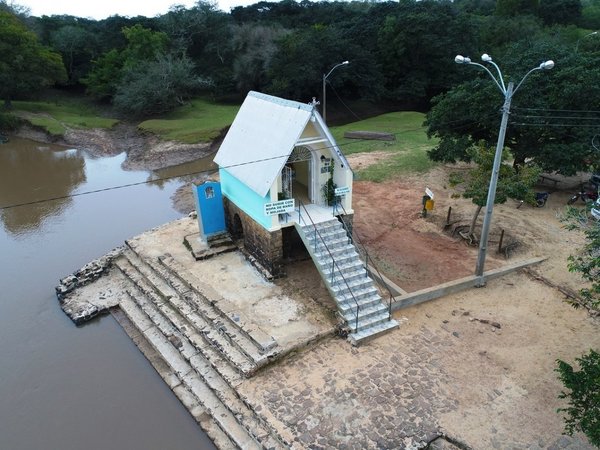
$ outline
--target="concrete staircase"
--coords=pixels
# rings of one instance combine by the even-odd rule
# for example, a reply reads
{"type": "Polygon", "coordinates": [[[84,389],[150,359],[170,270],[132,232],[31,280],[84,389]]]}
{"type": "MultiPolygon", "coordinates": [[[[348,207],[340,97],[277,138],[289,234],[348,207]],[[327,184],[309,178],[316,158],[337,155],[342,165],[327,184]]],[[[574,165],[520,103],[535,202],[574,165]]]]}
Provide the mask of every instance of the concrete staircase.
{"type": "Polygon", "coordinates": [[[260,449],[286,449],[292,446],[270,423],[277,419],[261,415],[236,389],[243,379],[250,375],[277,355],[277,344],[261,331],[244,326],[244,318],[228,311],[224,302],[216,307],[214,303],[219,301],[218,295],[211,295],[208,302],[205,290],[210,289],[195,278],[168,255],[152,258],[142,256],[130,245],[113,264],[128,282],[125,296],[116,315],[132,338],[172,389],[219,448],[260,449]]]}
{"type": "Polygon", "coordinates": [[[348,338],[354,345],[358,345],[384,333],[398,327],[398,323],[389,315],[388,307],[383,304],[381,297],[341,222],[335,218],[327,221],[315,224],[295,224],[296,228],[337,305],[339,315],[343,318],[351,332],[348,338]]]}

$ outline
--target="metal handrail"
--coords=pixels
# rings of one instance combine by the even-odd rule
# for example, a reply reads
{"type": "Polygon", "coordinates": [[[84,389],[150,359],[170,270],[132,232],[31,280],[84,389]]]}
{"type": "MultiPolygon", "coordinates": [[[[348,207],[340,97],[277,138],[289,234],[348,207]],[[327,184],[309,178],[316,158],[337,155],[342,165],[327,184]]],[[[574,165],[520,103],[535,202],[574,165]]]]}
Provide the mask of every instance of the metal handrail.
{"type": "MultiPolygon", "coordinates": [[[[318,230],[308,211],[302,202],[303,201],[299,201],[299,219],[300,221],[300,214],[301,208],[303,208],[311,223],[314,229],[315,235],[315,257],[316,255],[316,247],[317,241],[316,237],[318,233],[318,235],[328,253],[331,258],[332,262],[331,285],[333,288],[334,270],[334,265],[336,267],[356,305],[355,332],[358,332],[358,323],[360,308],[360,306],[353,293],[339,266],[335,260],[328,247],[325,241],[318,230]]],[[[302,224],[299,220],[300,227],[302,224]]]]}
{"type": "MultiPolygon", "coordinates": [[[[352,233],[348,228],[345,222],[341,220],[342,225],[351,240],[354,241],[353,236],[355,236],[359,246],[364,251],[365,257],[365,269],[368,275],[369,271],[369,259],[373,267],[377,273],[379,278],[380,282],[388,292],[389,296],[388,309],[388,320],[391,320],[392,316],[391,312],[392,308],[393,295],[390,288],[384,280],[382,275],[374,261],[370,256],[367,251],[366,247],[363,243],[358,233],[352,233]]],[[[339,206],[343,209],[344,215],[348,215],[343,205],[339,201],[339,206]]]]}

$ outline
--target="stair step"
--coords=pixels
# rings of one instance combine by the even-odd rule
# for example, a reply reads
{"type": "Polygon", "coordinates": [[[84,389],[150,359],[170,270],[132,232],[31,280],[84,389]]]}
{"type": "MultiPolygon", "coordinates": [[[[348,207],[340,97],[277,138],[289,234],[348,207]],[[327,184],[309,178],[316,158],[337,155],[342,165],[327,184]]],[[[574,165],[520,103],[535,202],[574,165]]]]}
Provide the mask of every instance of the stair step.
{"type": "Polygon", "coordinates": [[[352,259],[360,258],[356,251],[354,246],[350,244],[340,247],[315,253],[315,257],[320,265],[325,267],[329,264],[331,264],[331,256],[338,263],[352,259]]]}
{"type": "Polygon", "coordinates": [[[357,346],[367,342],[372,339],[378,336],[399,327],[399,323],[393,319],[388,321],[380,323],[376,326],[366,329],[362,330],[357,333],[352,333],[349,335],[349,339],[352,344],[357,346]]]}
{"type": "MultiPolygon", "coordinates": [[[[260,442],[268,440],[270,445],[277,444],[272,448],[286,448],[271,436],[271,431],[259,417],[255,414],[250,406],[243,402],[231,385],[226,382],[203,355],[193,350],[193,346],[183,335],[176,331],[168,337],[156,326],[151,326],[142,332],[156,350],[172,369],[181,383],[202,402],[212,415],[217,414],[224,418],[229,414],[238,424],[242,426],[249,436],[242,441],[236,438],[236,442],[242,442],[254,449],[255,444],[254,439],[260,442]]],[[[138,303],[144,301],[131,295],[122,305],[124,312],[136,326],[146,327],[150,319],[145,313],[138,303]]],[[[227,424],[231,424],[231,420],[227,420],[227,424]]],[[[177,386],[170,386],[175,389],[177,386]]]]}
{"type": "MultiPolygon", "coordinates": [[[[358,258],[349,258],[340,263],[337,259],[335,265],[333,265],[333,269],[334,273],[338,273],[340,270],[343,273],[356,271],[362,269],[364,270],[364,265],[362,261],[358,258]]],[[[330,276],[332,271],[332,264],[326,264],[322,271],[326,276],[330,276]]]]}
{"type": "Polygon", "coordinates": [[[335,271],[332,279],[331,275],[326,275],[331,285],[345,286],[346,284],[351,285],[356,282],[360,280],[371,280],[368,275],[367,271],[360,265],[360,268],[353,270],[347,270],[335,271]]]}
{"type": "MultiPolygon", "coordinates": [[[[140,324],[133,320],[129,320],[130,314],[125,313],[125,309],[130,313],[135,310],[130,307],[138,309],[129,296],[120,304],[120,308],[111,311],[113,316],[118,322],[134,342],[138,348],[163,379],[201,427],[206,432],[217,448],[236,448],[233,443],[192,392],[183,385],[177,376],[140,331],[140,324]]],[[[138,318],[144,315],[141,311],[133,315],[138,318]]]]}
{"type": "Polygon", "coordinates": [[[205,293],[209,288],[199,283],[191,273],[170,256],[162,256],[157,259],[159,264],[170,277],[184,286],[180,290],[186,289],[193,302],[197,307],[214,320],[225,321],[232,336],[242,335],[246,340],[240,340],[239,345],[244,346],[246,352],[260,365],[267,358],[271,358],[277,354],[277,342],[240,313],[238,309],[215,292],[205,293]],[[210,301],[206,298],[210,296],[210,301]]]}
{"type": "MultiPolygon", "coordinates": [[[[381,323],[389,321],[389,316],[387,308],[384,309],[376,313],[376,314],[361,318],[359,316],[358,326],[358,330],[354,330],[359,332],[367,329],[372,328],[381,323]]],[[[353,329],[355,325],[351,324],[353,329]]]]}
{"type": "Polygon", "coordinates": [[[333,228],[328,231],[324,232],[318,231],[315,236],[314,231],[309,233],[307,237],[308,242],[314,247],[315,238],[317,243],[318,243],[340,240],[340,239],[350,242],[350,239],[344,229],[333,228]]]}
{"type": "MultiPolygon", "coordinates": [[[[164,264],[147,260],[142,261],[140,256],[126,252],[126,255],[132,263],[142,268],[147,267],[145,274],[147,278],[152,275],[148,270],[153,272],[168,284],[171,294],[170,302],[185,315],[195,312],[199,314],[241,352],[257,366],[267,363],[267,357],[261,353],[265,350],[259,347],[256,341],[252,340],[249,335],[239,328],[228,316],[224,317],[221,313],[212,306],[208,300],[190,288],[189,284],[184,283],[179,275],[174,271],[169,270],[164,264]],[[136,258],[133,262],[131,258],[136,258]]],[[[272,337],[269,342],[273,343],[272,337]]]]}
{"type": "Polygon", "coordinates": [[[338,283],[331,286],[331,290],[340,301],[344,301],[346,297],[359,299],[357,298],[365,293],[376,292],[377,291],[371,278],[366,277],[346,283],[338,283]]]}
{"type": "Polygon", "coordinates": [[[372,279],[367,271],[355,247],[348,237],[343,225],[336,219],[316,226],[318,233],[315,233],[315,227],[308,225],[299,228],[299,233],[338,307],[339,314],[352,330],[356,327],[350,340],[356,345],[384,332],[397,327],[397,323],[389,318],[388,308],[384,305],[372,279]]]}
{"type": "Polygon", "coordinates": [[[351,297],[349,300],[342,302],[338,302],[338,308],[343,315],[347,313],[354,314],[354,310],[355,310],[358,302],[360,309],[365,309],[375,305],[383,304],[382,299],[378,293],[374,293],[371,295],[356,301],[356,303],[351,297]]]}
{"type": "Polygon", "coordinates": [[[116,260],[115,264],[142,294],[138,298],[143,309],[154,322],[158,324],[165,333],[172,334],[176,328],[192,342],[196,348],[206,353],[209,360],[215,362],[215,368],[222,371],[222,375],[233,383],[239,382],[239,376],[232,376],[232,371],[225,369],[223,364],[218,364],[215,360],[220,360],[230,364],[235,371],[246,376],[254,372],[256,367],[249,359],[234,347],[200,315],[188,309],[182,308],[183,317],[170,303],[174,298],[162,298],[153,289],[149,282],[123,257],[116,260]]]}
{"type": "MultiPolygon", "coordinates": [[[[366,324],[366,320],[381,314],[385,314],[385,318],[388,319],[388,308],[379,302],[371,305],[365,308],[361,307],[359,310],[358,316],[359,324],[366,324]]],[[[354,326],[356,318],[356,308],[344,311],[343,316],[349,324],[350,323],[354,326]]]]}

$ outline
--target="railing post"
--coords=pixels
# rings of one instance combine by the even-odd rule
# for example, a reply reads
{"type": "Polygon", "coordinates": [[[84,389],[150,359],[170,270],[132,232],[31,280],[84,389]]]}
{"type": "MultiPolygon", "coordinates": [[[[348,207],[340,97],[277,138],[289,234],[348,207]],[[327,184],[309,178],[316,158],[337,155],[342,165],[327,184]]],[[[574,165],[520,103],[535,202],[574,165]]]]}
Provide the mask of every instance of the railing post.
{"type": "Polygon", "coordinates": [[[358,330],[358,321],[359,317],[360,305],[359,306],[357,302],[356,320],[355,321],[355,331],[357,334],[358,330]]]}
{"type": "Polygon", "coordinates": [[[332,255],[332,264],[331,279],[330,283],[333,287],[334,273],[334,269],[335,261],[332,255]]]}

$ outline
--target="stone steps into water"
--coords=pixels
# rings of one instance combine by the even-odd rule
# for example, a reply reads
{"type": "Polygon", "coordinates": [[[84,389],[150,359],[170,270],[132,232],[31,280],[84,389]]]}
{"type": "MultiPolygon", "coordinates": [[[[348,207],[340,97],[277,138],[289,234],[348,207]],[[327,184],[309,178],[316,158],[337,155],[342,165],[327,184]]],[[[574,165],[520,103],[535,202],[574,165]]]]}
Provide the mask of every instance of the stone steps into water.
{"type": "Polygon", "coordinates": [[[111,312],[113,316],[136,345],[142,353],[196,421],[211,439],[217,448],[222,449],[228,449],[235,448],[235,445],[194,395],[186,386],[181,383],[177,376],[160,355],[156,351],[133,322],[128,317],[122,308],[114,308],[111,312]]]}
{"type": "MultiPolygon", "coordinates": [[[[130,252],[125,252],[123,256],[116,260],[115,264],[134,285],[173,323],[174,327],[178,328],[184,335],[200,349],[213,349],[212,355],[207,354],[207,358],[213,360],[217,358],[230,364],[240,375],[247,376],[253,373],[256,369],[256,364],[227,339],[218,329],[213,328],[213,324],[196,312],[184,301],[180,298],[176,292],[155,276],[151,275],[149,270],[143,269],[141,263],[131,262],[135,258],[130,252]],[[153,279],[151,281],[145,276],[144,271],[153,279]]],[[[230,371],[226,371],[223,375],[235,382],[230,371]]]]}
{"type": "MultiPolygon", "coordinates": [[[[245,402],[196,347],[158,308],[153,306],[144,293],[135,286],[131,286],[128,298],[121,303],[121,307],[130,320],[138,326],[144,336],[161,356],[172,370],[180,384],[197,399],[238,448],[285,448],[274,430],[269,427],[265,420],[256,414],[250,405],[245,402]]],[[[177,389],[180,385],[173,385],[174,380],[168,380],[172,389],[177,389]]],[[[119,260],[116,265],[125,267],[126,263],[119,260]]]]}
{"type": "Polygon", "coordinates": [[[172,286],[185,286],[175,288],[181,293],[186,287],[189,291],[189,298],[204,315],[212,320],[221,324],[234,339],[240,336],[240,346],[244,346],[246,352],[255,362],[259,366],[267,362],[265,358],[272,358],[277,355],[277,344],[272,337],[266,334],[250,321],[234,306],[224,299],[213,289],[200,281],[186,268],[180,263],[169,255],[158,256],[158,264],[164,268],[161,274],[174,282],[172,286]],[[249,348],[243,341],[249,340],[255,348],[249,348]]]}

